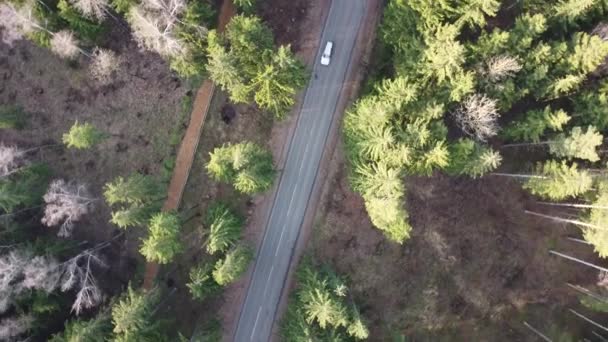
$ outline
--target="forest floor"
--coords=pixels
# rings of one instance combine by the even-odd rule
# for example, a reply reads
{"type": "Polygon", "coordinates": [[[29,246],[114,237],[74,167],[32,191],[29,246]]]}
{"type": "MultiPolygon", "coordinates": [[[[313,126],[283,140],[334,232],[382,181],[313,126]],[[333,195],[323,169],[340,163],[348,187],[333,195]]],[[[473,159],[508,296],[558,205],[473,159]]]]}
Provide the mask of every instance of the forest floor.
{"type": "Polygon", "coordinates": [[[566,236],[580,236],[578,231],[524,214],[524,209],[556,214],[522,190],[518,181],[491,176],[475,180],[437,175],[430,177],[409,177],[406,182],[408,190],[407,207],[413,229],[411,238],[402,245],[389,242],[370,222],[361,197],[350,190],[342,148],[338,147],[332,160],[330,173],[324,190],[322,208],[318,213],[307,252],[316,261],[330,265],[347,278],[353,295],[363,314],[369,321],[373,341],[385,341],[402,334],[410,341],[533,341],[535,337],[521,323],[525,320],[548,334],[556,328],[573,333],[580,332],[582,322],[567,311],[568,307],[578,307],[576,295],[566,286],[566,282],[587,285],[597,281],[597,272],[549,254],[550,248],[590,261],[597,260],[590,247],[566,240],[566,236]]]}
{"type": "MultiPolygon", "coordinates": [[[[103,185],[118,176],[126,176],[136,171],[155,176],[166,183],[171,175],[175,152],[188,121],[194,85],[179,79],[159,56],[141,51],[133,41],[118,37],[129,37],[126,29],[116,24],[101,45],[115,50],[124,61],[110,85],[98,85],[88,74],[87,61],[82,59],[72,62],[61,60],[46,49],[40,48],[25,40],[16,41],[10,46],[0,42],[0,106],[18,106],[27,114],[26,127],[19,131],[5,129],[0,131],[0,143],[26,148],[52,144],[62,145],[62,134],[68,131],[75,121],[90,123],[109,134],[109,138],[91,150],[74,150],[59,146],[43,149],[32,156],[32,160],[46,162],[51,168],[55,177],[86,184],[92,196],[102,198],[103,185]]],[[[138,251],[143,229],[130,229],[122,243],[103,251],[112,263],[110,287],[118,290],[136,275],[141,276],[143,260],[138,251]]],[[[108,240],[118,229],[109,223],[111,209],[101,199],[96,206],[95,212],[76,224],[75,239],[96,243],[108,240]]]]}

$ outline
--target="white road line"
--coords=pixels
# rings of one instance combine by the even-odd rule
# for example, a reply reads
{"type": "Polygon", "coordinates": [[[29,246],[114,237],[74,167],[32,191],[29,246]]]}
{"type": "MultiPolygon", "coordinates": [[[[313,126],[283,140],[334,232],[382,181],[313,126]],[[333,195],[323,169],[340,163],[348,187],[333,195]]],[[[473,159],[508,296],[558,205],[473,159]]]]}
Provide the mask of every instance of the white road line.
{"type": "Polygon", "coordinates": [[[250,341],[253,341],[255,334],[255,332],[260,315],[262,308],[262,306],[260,306],[257,313],[256,318],[252,332],[250,336],[250,341]]]}
{"type": "Polygon", "coordinates": [[[268,279],[267,277],[266,286],[264,292],[263,297],[265,300],[267,289],[268,291],[269,285],[268,287],[269,283],[270,279],[271,279],[274,268],[274,265],[272,265],[269,275],[268,279]]]}
{"type": "Polygon", "coordinates": [[[275,257],[279,256],[278,255],[278,251],[279,251],[282,239],[285,229],[286,225],[284,225],[281,232],[280,239],[277,245],[277,247],[275,253],[275,257]]]}

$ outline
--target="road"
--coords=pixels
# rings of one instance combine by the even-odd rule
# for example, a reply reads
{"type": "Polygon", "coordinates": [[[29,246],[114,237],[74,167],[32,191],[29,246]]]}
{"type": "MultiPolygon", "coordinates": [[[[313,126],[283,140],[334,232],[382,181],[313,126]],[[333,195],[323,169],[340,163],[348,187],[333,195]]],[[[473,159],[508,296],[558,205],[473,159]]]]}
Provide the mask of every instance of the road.
{"type": "Polygon", "coordinates": [[[276,195],[261,245],[256,258],[253,273],[244,304],[241,310],[234,340],[238,342],[250,341],[263,342],[269,341],[279,302],[286,280],[290,263],[299,233],[313,188],[333,117],[346,75],[357,34],[365,12],[365,0],[333,0],[326,21],[313,69],[313,73],[308,85],[294,134],[291,139],[286,162],[281,175],[276,195]],[[334,41],[332,56],[330,66],[320,66],[320,57],[327,41],[334,41]]]}

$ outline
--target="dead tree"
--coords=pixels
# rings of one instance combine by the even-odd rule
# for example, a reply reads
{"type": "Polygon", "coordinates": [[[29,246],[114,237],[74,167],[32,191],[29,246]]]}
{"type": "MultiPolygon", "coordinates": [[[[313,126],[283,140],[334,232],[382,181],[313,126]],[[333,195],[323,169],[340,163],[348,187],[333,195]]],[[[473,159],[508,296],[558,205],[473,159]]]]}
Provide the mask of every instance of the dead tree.
{"type": "Polygon", "coordinates": [[[77,184],[73,182],[66,182],[63,180],[55,180],[50,185],[46,193],[43,198],[46,205],[42,223],[49,227],[59,225],[61,226],[57,236],[63,237],[67,237],[71,236],[74,226],[74,222],[79,220],[91,211],[93,203],[98,200],[89,196],[85,186],[77,184]]]}

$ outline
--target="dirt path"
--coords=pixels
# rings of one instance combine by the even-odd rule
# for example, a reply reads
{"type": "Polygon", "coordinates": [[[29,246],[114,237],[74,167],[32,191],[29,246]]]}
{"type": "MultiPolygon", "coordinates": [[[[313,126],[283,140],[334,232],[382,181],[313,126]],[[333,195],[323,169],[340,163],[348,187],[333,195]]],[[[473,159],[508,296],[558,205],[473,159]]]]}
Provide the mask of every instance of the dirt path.
{"type": "MultiPolygon", "coordinates": [[[[209,80],[205,80],[197,92],[194,102],[191,114],[190,122],[185,133],[176,158],[176,163],[168,189],[168,195],[162,209],[164,211],[173,211],[178,209],[193,163],[205,120],[214,93],[215,85],[209,80]]],[[[230,20],[236,13],[236,9],[231,0],[224,0],[220,9],[218,29],[221,33],[230,20]]],[[[152,288],[160,267],[157,263],[147,263],[145,271],[143,287],[146,289],[152,288]]]]}

